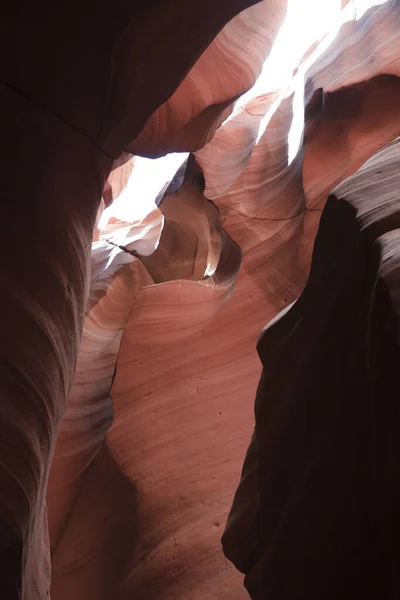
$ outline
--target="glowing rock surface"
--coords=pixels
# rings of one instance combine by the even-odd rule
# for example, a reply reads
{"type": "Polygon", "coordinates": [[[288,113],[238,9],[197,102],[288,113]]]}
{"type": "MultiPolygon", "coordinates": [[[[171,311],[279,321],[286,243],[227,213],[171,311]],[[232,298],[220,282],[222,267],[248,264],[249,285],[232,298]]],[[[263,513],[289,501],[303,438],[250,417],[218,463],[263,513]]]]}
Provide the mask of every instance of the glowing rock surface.
{"type": "Polygon", "coordinates": [[[2,293],[4,327],[1,347],[0,534],[2,599],[67,600],[245,600],[281,600],[333,598],[393,598],[396,593],[397,536],[396,425],[399,290],[397,280],[400,242],[397,204],[399,163],[400,38],[398,2],[252,0],[185,2],[70,2],[61,12],[44,0],[31,9],[24,5],[3,10],[1,24],[3,85],[1,93],[3,178],[2,293]],[[253,434],[238,488],[242,463],[253,434]]]}

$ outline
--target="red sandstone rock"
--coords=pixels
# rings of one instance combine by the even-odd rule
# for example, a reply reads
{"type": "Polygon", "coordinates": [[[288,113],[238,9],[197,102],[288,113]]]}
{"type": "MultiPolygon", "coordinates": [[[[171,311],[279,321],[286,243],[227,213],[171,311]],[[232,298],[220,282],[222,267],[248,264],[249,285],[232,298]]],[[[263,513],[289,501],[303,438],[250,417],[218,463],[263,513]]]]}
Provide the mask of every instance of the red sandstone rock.
{"type": "MultiPolygon", "coordinates": [[[[382,527],[389,531],[390,557],[396,562],[396,485],[385,484],[379,510],[385,508],[393,520],[379,524],[371,490],[380,486],[351,454],[354,447],[373,465],[372,422],[362,400],[386,401],[379,415],[378,447],[391,482],[395,468],[397,411],[391,399],[398,383],[395,369],[398,301],[397,143],[375,154],[399,135],[399,6],[391,0],[352,20],[352,2],[338,15],[339,33],[331,36],[335,13],[290,56],[284,59],[286,2],[280,0],[217,2],[74,2],[62,7],[43,0],[33,8],[23,4],[1,9],[3,214],[1,298],[3,322],[1,383],[0,500],[1,598],[43,599],[51,592],[52,600],[184,600],[245,600],[242,578],[223,555],[220,541],[254,425],[253,402],[261,369],[255,348],[262,327],[284,309],[285,313],[264,334],[259,345],[265,375],[256,400],[256,431],[224,538],[225,553],[246,575],[246,586],[254,599],[329,598],[321,578],[329,580],[331,597],[391,597],[395,591],[381,544],[382,527]],[[194,152],[174,179],[169,174],[156,192],[147,217],[100,216],[107,205],[119,198],[139,163],[130,153],[154,158],[173,151],[194,152]],[[335,574],[324,547],[332,537],[353,559],[342,560],[335,574]],[[308,282],[312,247],[326,197],[340,184],[326,208],[308,282]],[[372,372],[365,339],[379,356],[377,370],[372,372]],[[339,499],[358,498],[351,511],[337,510],[339,499]],[[318,485],[314,488],[305,476],[311,460],[318,485]],[[296,489],[301,490],[301,508],[292,510],[296,489]],[[280,515],[289,501],[287,526],[280,515]],[[331,525],[344,515],[345,529],[331,525]],[[349,381],[340,388],[338,369],[349,381]],[[318,402],[324,392],[328,408],[318,402]]],[[[292,4],[292,20],[301,30],[300,13],[292,4]]],[[[141,188],[133,189],[131,202],[141,204],[141,188]]],[[[330,3],[312,10],[328,13],[330,3]]]]}

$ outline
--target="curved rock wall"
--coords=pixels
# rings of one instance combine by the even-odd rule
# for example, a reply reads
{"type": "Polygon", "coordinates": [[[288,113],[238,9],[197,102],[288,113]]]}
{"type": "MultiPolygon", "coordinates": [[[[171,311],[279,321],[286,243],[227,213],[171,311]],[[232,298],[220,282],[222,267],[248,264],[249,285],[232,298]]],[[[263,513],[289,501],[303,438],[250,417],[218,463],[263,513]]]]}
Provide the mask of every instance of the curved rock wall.
{"type": "Polygon", "coordinates": [[[182,1],[74,3],[56,7],[44,0],[31,7],[23,3],[0,10],[2,55],[2,191],[4,220],[1,282],[4,321],[1,370],[0,509],[1,590],[4,598],[100,600],[237,599],[352,598],[356,596],[390,598],[397,593],[396,440],[397,279],[397,190],[399,71],[399,4],[395,1],[299,3],[280,0],[187,3],[182,1]],[[224,556],[220,540],[233,502],[222,544],[226,555],[245,575],[245,581],[224,556]],[[164,154],[183,153],[178,171],[164,154]],[[250,441],[240,483],[234,498],[243,459],[250,441]]]}

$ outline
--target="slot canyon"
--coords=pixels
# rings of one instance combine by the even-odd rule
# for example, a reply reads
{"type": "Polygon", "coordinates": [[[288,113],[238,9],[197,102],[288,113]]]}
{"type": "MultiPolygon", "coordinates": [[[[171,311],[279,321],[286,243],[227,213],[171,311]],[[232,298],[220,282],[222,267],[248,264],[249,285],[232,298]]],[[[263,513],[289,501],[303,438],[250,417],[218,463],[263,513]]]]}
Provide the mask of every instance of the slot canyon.
{"type": "Polygon", "coordinates": [[[0,386],[0,600],[399,600],[400,594],[400,458],[400,242],[400,1],[396,0],[73,0],[6,0],[0,8],[2,80],[0,93],[2,233],[0,237],[0,309],[2,316],[0,386]]]}

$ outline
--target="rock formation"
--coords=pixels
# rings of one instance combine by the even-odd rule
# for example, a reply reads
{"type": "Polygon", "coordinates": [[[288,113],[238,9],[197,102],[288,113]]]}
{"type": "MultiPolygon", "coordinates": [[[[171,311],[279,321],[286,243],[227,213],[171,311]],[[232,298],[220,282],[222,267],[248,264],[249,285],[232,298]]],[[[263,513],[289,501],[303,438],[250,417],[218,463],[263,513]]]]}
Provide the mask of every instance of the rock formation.
{"type": "Polygon", "coordinates": [[[0,537],[2,598],[30,600],[187,600],[284,600],[328,598],[393,598],[400,594],[397,567],[397,364],[400,309],[397,194],[400,153],[400,60],[398,56],[400,7],[396,0],[307,1],[265,0],[128,2],[124,0],[59,4],[41,0],[33,5],[21,1],[1,8],[2,80],[1,92],[3,233],[0,241],[3,332],[1,348],[0,537]]]}

